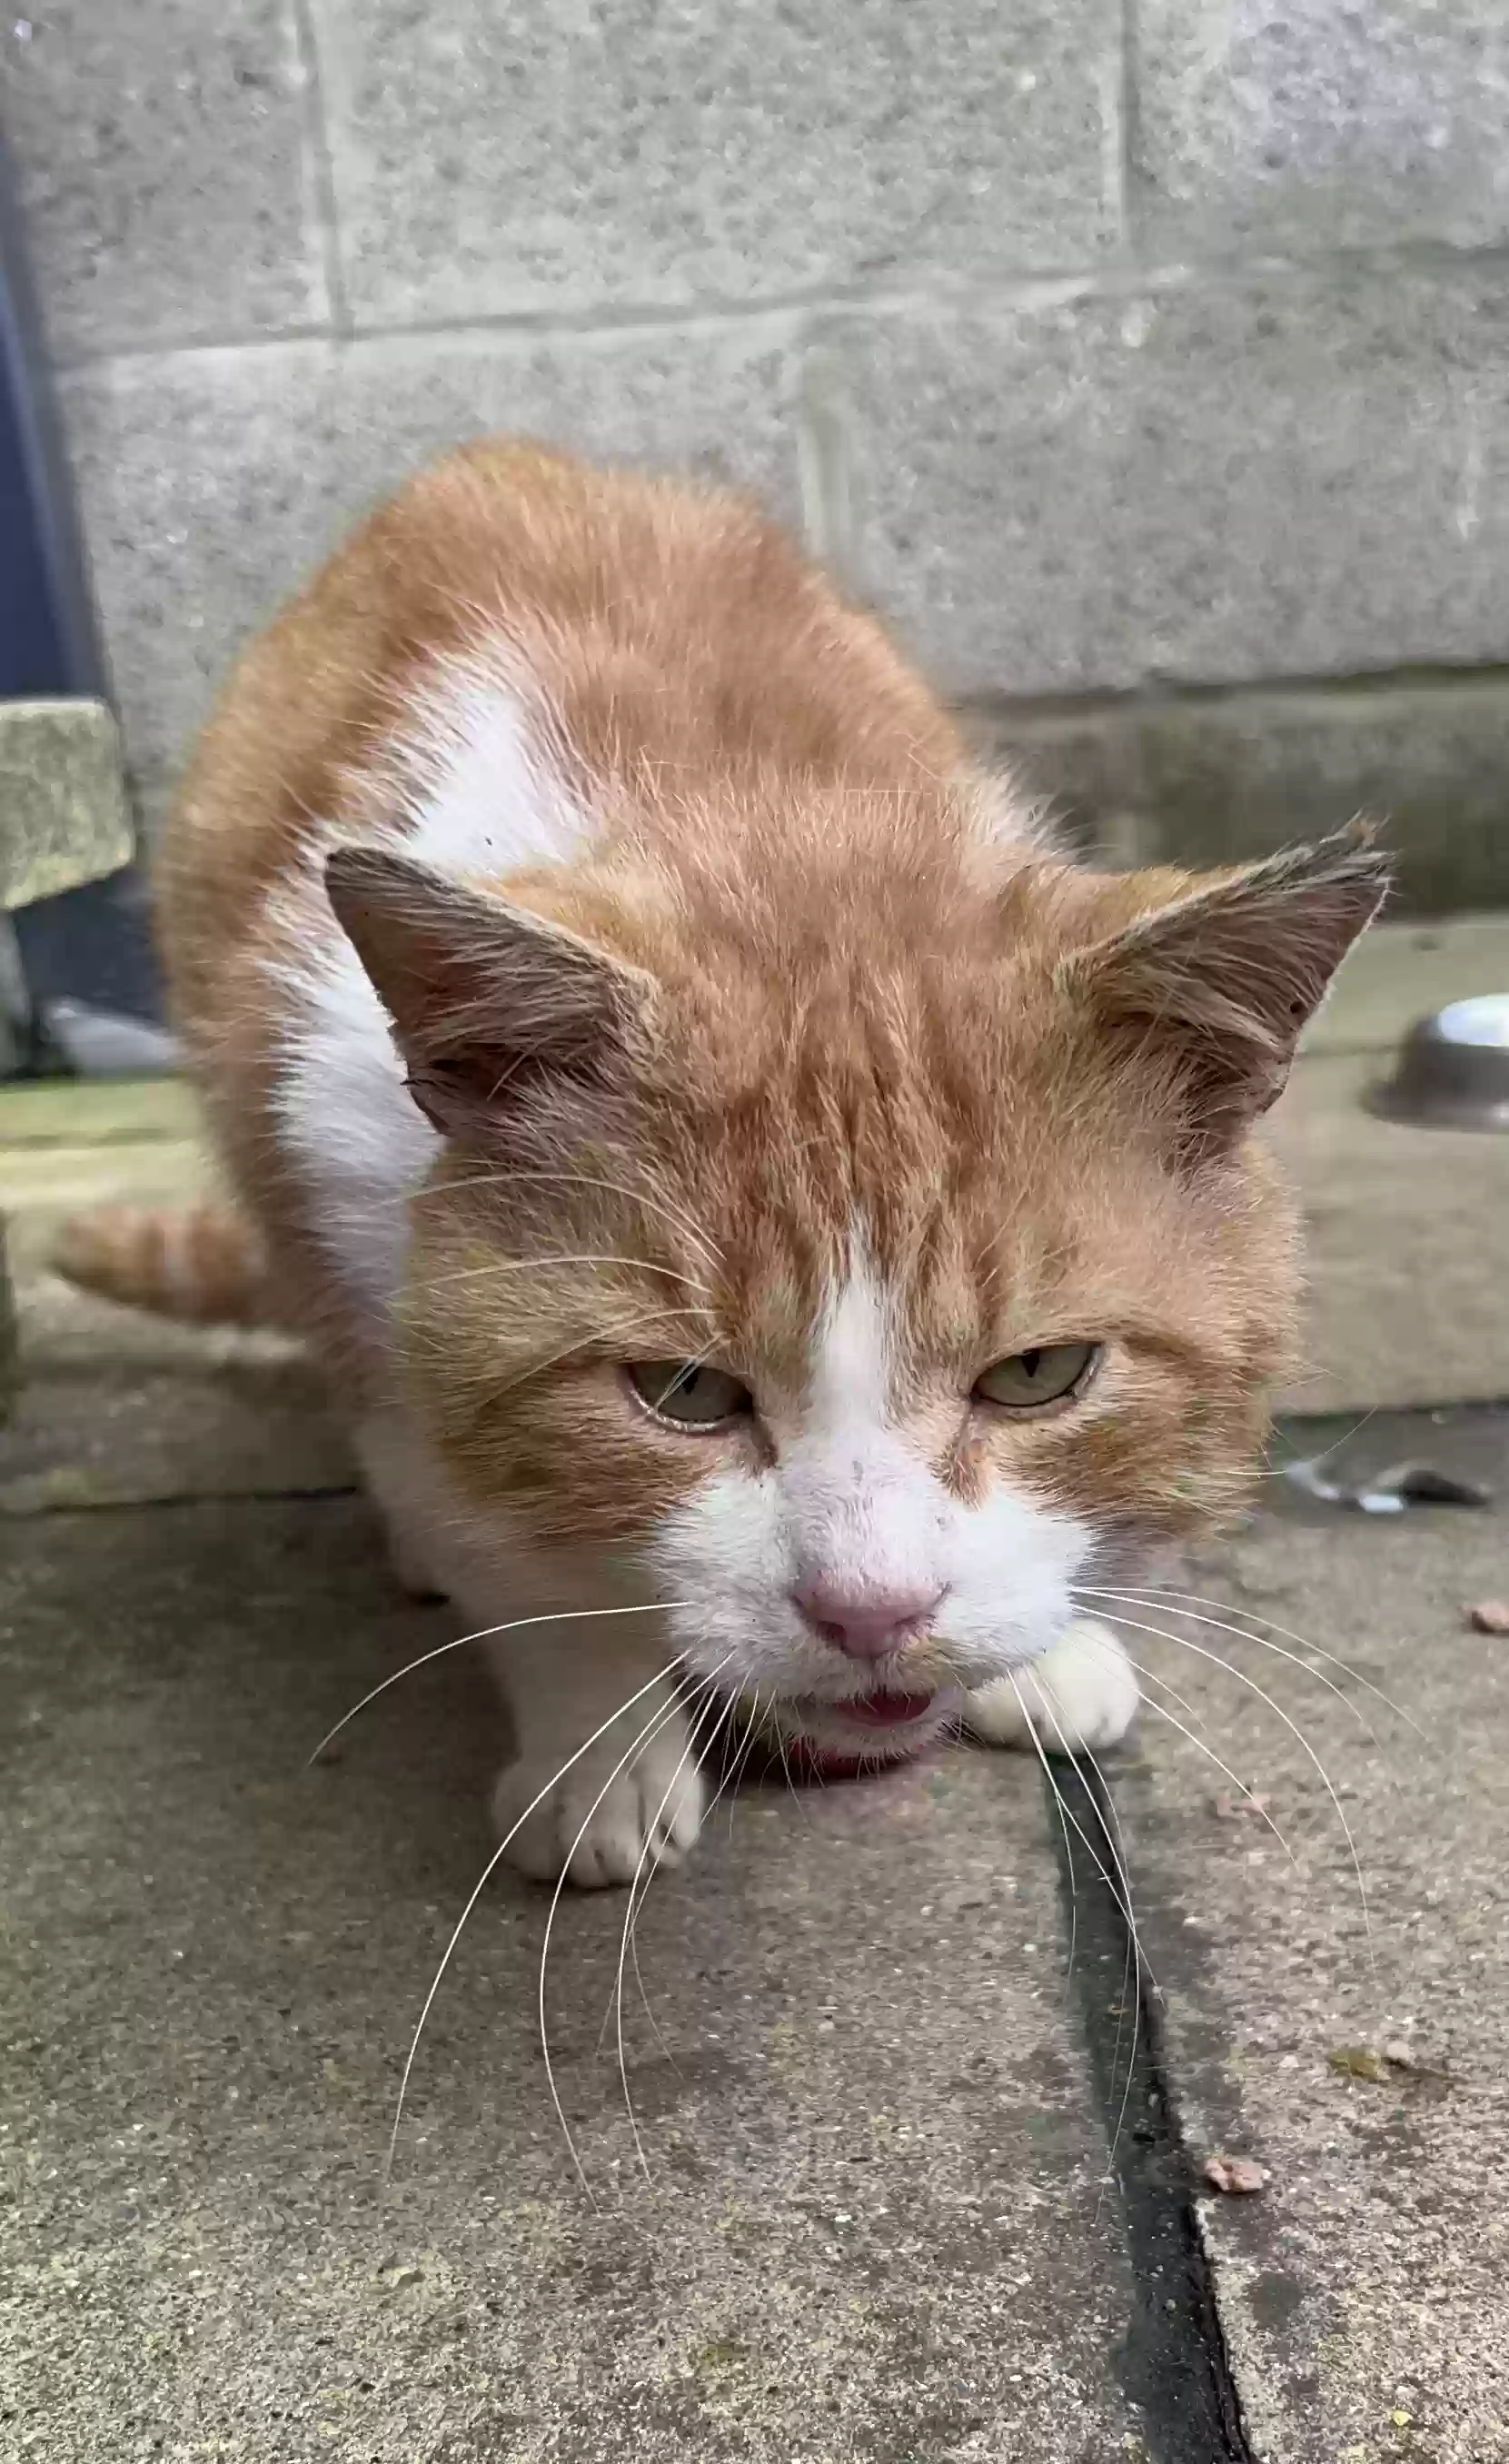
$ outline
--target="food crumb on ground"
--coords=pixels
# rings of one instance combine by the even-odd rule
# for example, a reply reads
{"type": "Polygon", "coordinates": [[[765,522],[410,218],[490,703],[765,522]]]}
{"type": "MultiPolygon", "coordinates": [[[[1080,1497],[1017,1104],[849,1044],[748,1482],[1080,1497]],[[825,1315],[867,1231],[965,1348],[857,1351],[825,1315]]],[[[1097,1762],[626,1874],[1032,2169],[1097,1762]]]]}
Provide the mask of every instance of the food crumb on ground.
{"type": "Polygon", "coordinates": [[[1269,2168],[1252,2159],[1216,2153],[1207,2158],[1201,2167],[1204,2181],[1225,2195],[1250,2195],[1261,2190],[1271,2179],[1269,2168]]]}
{"type": "Polygon", "coordinates": [[[1490,1599],[1467,1605],[1464,1612],[1469,1627],[1477,1633],[1498,1636],[1509,1636],[1509,1601],[1490,1599]]]}

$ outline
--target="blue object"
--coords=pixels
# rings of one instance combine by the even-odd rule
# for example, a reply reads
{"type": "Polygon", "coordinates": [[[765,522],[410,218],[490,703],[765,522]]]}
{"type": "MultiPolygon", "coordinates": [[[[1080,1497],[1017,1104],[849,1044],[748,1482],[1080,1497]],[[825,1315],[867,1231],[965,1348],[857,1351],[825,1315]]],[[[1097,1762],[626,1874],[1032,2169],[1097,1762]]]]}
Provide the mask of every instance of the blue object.
{"type": "MultiPolygon", "coordinates": [[[[109,698],[108,683],[41,340],[41,330],[4,142],[0,139],[0,698],[109,698]]],[[[155,1021],[163,1016],[163,991],[150,938],[142,877],[135,868],[40,903],[12,919],[30,1001],[40,1021],[57,1001],[129,1020],[155,1021]]]]}

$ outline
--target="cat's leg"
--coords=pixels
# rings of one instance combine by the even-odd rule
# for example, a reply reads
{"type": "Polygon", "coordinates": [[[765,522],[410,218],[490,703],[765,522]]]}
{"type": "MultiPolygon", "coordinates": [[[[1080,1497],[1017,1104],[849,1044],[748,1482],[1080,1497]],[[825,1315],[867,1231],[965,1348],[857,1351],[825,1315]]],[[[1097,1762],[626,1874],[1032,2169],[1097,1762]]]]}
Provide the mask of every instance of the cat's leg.
{"type": "Polygon", "coordinates": [[[698,1836],[705,1795],[689,1724],[666,1666],[672,1657],[660,1615],[546,1614],[560,1584],[535,1585],[505,1533],[471,1525],[411,1418],[392,1408],[365,1417],[354,1434],[366,1484],[386,1523],[391,1561],[400,1583],[417,1595],[450,1599],[459,1632],[475,1634],[483,1644],[512,1716],[517,1755],[497,1781],[492,1805],[509,1861],[538,1880],[556,1881],[564,1869],[583,1888],[631,1882],[642,1864],[679,1862],[698,1836]]]}
{"type": "Polygon", "coordinates": [[[555,1881],[564,1870],[580,1888],[629,1883],[643,1868],[678,1863],[697,1839],[706,1793],[697,1760],[717,1715],[705,1712],[697,1736],[665,1670],[668,1648],[659,1617],[569,1617],[499,1635],[488,1650],[513,1717],[518,1758],[502,1772],[493,1794],[494,1817],[510,1861],[537,1880],[555,1881]]]}
{"type": "Polygon", "coordinates": [[[1130,1727],[1140,1700],[1137,1682],[1122,1643],[1106,1625],[1087,1619],[1075,1622],[1044,1656],[970,1695],[965,1719],[971,1734],[998,1747],[1031,1749],[1034,1731],[1047,1752],[1094,1751],[1119,1742],[1130,1727]]]}
{"type": "Polygon", "coordinates": [[[357,1422],[351,1434],[364,1485],[383,1523],[390,1569],[401,1590],[416,1600],[430,1601],[445,1597],[448,1587],[440,1573],[428,1467],[406,1416],[393,1408],[370,1411],[357,1422]]]}

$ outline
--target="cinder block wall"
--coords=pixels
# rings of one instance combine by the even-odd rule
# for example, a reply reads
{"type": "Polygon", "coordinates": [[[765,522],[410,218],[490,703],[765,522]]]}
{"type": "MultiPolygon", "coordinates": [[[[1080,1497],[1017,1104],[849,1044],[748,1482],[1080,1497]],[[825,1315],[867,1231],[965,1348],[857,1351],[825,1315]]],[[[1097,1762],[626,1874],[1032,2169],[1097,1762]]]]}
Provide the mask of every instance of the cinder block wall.
{"type": "Polygon", "coordinates": [[[494,427],[532,429],[602,455],[733,474],[762,490],[896,627],[934,675],[1115,851],[1205,856],[1263,847],[1367,806],[1389,812],[1421,908],[1509,896],[1509,8],[1495,0],[21,0],[0,27],[0,121],[20,175],[130,752],[150,811],[235,644],[370,496],[446,442],[494,427]]]}

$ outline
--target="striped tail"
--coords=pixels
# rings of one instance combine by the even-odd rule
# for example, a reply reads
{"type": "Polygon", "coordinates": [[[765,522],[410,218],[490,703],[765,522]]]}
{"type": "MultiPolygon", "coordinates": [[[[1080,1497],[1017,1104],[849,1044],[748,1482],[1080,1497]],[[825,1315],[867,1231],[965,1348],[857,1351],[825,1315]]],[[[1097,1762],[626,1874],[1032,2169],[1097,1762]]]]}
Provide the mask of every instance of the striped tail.
{"type": "Polygon", "coordinates": [[[183,1211],[106,1208],[74,1218],[63,1226],[50,1261],[56,1272],[85,1291],[176,1320],[208,1325],[256,1325],[265,1322],[264,1263],[256,1238],[241,1218],[227,1206],[207,1200],[183,1211]]]}

